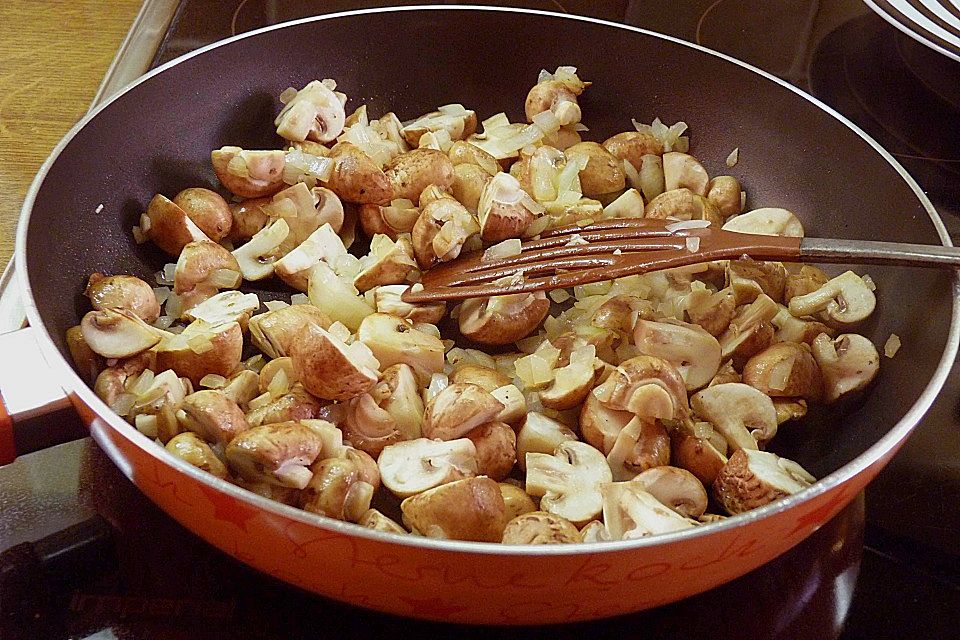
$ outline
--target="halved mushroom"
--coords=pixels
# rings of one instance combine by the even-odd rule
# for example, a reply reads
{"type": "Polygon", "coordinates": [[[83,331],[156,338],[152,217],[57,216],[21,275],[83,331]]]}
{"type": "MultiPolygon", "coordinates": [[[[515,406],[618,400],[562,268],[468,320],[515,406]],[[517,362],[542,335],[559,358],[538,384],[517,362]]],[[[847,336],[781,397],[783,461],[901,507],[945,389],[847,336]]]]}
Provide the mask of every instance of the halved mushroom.
{"type": "Polygon", "coordinates": [[[165,446],[166,450],[175,456],[184,460],[192,465],[205,471],[219,478],[230,480],[230,474],[223,462],[218,458],[208,444],[202,440],[195,433],[185,432],[177,435],[170,439],[165,446]]]}
{"type": "Polygon", "coordinates": [[[798,218],[791,212],[785,209],[777,208],[761,208],[735,216],[723,224],[722,229],[735,232],[792,237],[804,237],[804,229],[798,218]]]}
{"type": "Polygon", "coordinates": [[[727,267],[727,280],[728,286],[735,295],[737,306],[753,302],[759,294],[765,294],[775,301],[783,299],[786,277],[786,271],[781,263],[757,261],[748,258],[729,261],[727,267]]]}
{"type": "Polygon", "coordinates": [[[516,434],[510,425],[500,421],[493,421],[481,425],[470,430],[464,436],[473,442],[477,451],[478,467],[478,474],[500,481],[507,477],[515,466],[517,455],[516,434]]]}
{"type": "Polygon", "coordinates": [[[449,374],[449,383],[468,383],[476,385],[491,393],[496,389],[511,384],[511,378],[501,372],[491,368],[480,365],[467,363],[456,365],[452,373],[449,374]]]}
{"type": "Polygon", "coordinates": [[[575,154],[580,153],[586,155],[588,159],[586,167],[578,173],[582,192],[585,197],[593,198],[619,192],[624,189],[626,180],[623,168],[622,161],[615,156],[603,146],[595,142],[580,142],[565,149],[564,153],[569,160],[575,154]]]}
{"type": "Polygon", "coordinates": [[[242,198],[258,198],[272,195],[286,186],[282,179],[286,156],[283,150],[246,150],[233,146],[225,146],[210,153],[213,169],[221,183],[232,193],[242,198]]]}
{"type": "Polygon", "coordinates": [[[230,468],[249,481],[263,481],[274,485],[302,489],[307,485],[313,475],[309,467],[319,456],[323,448],[323,440],[317,432],[300,422],[283,422],[263,425],[246,430],[231,440],[225,450],[226,460],[230,468]]]}
{"type": "Polygon", "coordinates": [[[610,483],[603,486],[603,498],[602,503],[603,519],[610,536],[614,540],[626,540],[675,531],[697,526],[698,522],[680,515],[660,502],[651,494],[644,489],[640,483],[632,482],[624,482],[610,483]]]}
{"type": "Polygon", "coordinates": [[[789,302],[789,312],[795,316],[809,316],[824,310],[829,321],[841,327],[849,326],[865,320],[873,311],[876,305],[876,298],[873,291],[860,276],[850,270],[832,279],[815,291],[805,295],[793,297],[789,302]]]}
{"type": "Polygon", "coordinates": [[[93,384],[99,374],[105,367],[105,360],[92,350],[83,338],[81,327],[77,325],[67,330],[65,334],[66,343],[76,370],[88,384],[93,384]]]}
{"type": "Polygon", "coordinates": [[[703,484],[691,473],[685,469],[669,466],[661,466],[643,471],[632,480],[653,496],[660,502],[675,511],[682,516],[697,519],[707,510],[708,496],[703,484]]]}
{"type": "Polygon", "coordinates": [[[407,440],[421,437],[421,429],[425,410],[418,383],[413,368],[406,364],[397,364],[385,368],[381,376],[381,380],[370,393],[377,402],[394,420],[401,438],[407,440]]]}
{"type": "Polygon", "coordinates": [[[445,315],[446,305],[443,301],[435,304],[413,304],[404,302],[400,296],[408,289],[408,285],[386,285],[378,287],[374,290],[374,298],[377,312],[403,318],[415,323],[439,324],[445,315]]]}
{"type": "Polygon", "coordinates": [[[453,164],[443,152],[432,149],[414,149],[396,157],[386,164],[383,170],[391,185],[393,198],[403,198],[416,202],[425,188],[430,185],[435,185],[445,190],[450,188],[453,182],[453,164]]]}
{"type": "Polygon", "coordinates": [[[385,446],[396,443],[402,439],[397,423],[391,414],[377,404],[377,400],[372,394],[366,393],[345,402],[344,418],[338,425],[343,432],[345,441],[352,446],[373,456],[379,455],[385,446]]]}
{"type": "Polygon", "coordinates": [[[716,478],[720,470],[728,461],[726,454],[728,444],[722,435],[714,431],[709,422],[682,421],[670,430],[671,446],[671,463],[690,472],[705,486],[709,486],[716,478]],[[719,436],[720,442],[715,442],[719,436]]]}
{"type": "Polygon", "coordinates": [[[312,322],[301,328],[289,349],[297,376],[307,391],[320,398],[331,400],[347,400],[369,391],[377,382],[380,365],[369,348],[364,343],[356,341],[348,345],[331,331],[338,325],[332,325],[330,332],[312,322]]]}
{"type": "Polygon", "coordinates": [[[748,385],[740,383],[729,383],[708,387],[691,397],[691,405],[696,414],[711,424],[727,441],[732,450],[745,449],[756,450],[758,441],[766,442],[776,434],[777,428],[776,412],[770,397],[748,385]]]}
{"type": "Polygon", "coordinates": [[[139,278],[127,275],[105,276],[99,273],[94,273],[89,277],[87,287],[84,293],[90,300],[93,309],[99,311],[107,308],[128,310],[149,324],[153,322],[160,316],[160,306],[151,286],[139,278]]]}
{"type": "Polygon", "coordinates": [[[720,369],[707,386],[715,386],[719,384],[734,382],[742,382],[742,375],[735,369],[732,361],[728,361],[722,365],[720,369]]]}
{"type": "Polygon", "coordinates": [[[292,345],[301,329],[308,324],[315,324],[325,329],[329,329],[333,322],[323,311],[313,305],[297,304],[255,315],[249,321],[250,336],[254,346],[270,358],[277,358],[288,356],[292,345]]]}
{"type": "Polygon", "coordinates": [[[636,170],[640,172],[643,156],[651,154],[660,157],[663,153],[663,143],[656,136],[648,132],[629,131],[616,134],[603,142],[603,146],[618,159],[628,161],[636,170]]]}
{"type": "Polygon", "coordinates": [[[824,400],[828,403],[834,402],[843,395],[861,390],[870,384],[879,371],[880,357],[873,343],[866,337],[856,334],[842,334],[832,341],[827,334],[822,334],[813,341],[812,348],[814,358],[823,376],[824,386],[824,400]]]}
{"type": "Polygon", "coordinates": [[[241,408],[223,392],[218,390],[201,390],[186,396],[177,413],[177,419],[185,429],[196,434],[209,442],[225,445],[236,436],[250,427],[241,408]]]}
{"type": "Polygon", "coordinates": [[[417,263],[414,258],[414,251],[410,238],[403,234],[395,242],[385,235],[377,234],[371,240],[369,254],[360,259],[360,273],[354,278],[354,284],[359,291],[363,292],[378,286],[400,284],[405,282],[410,272],[417,268],[417,263]]]}
{"type": "Polygon", "coordinates": [[[513,343],[533,333],[549,312],[550,302],[544,292],[467,299],[462,304],[458,321],[460,330],[464,337],[483,344],[494,345],[501,345],[513,343]]]}
{"type": "Polygon", "coordinates": [[[335,92],[326,85],[331,82],[314,80],[299,90],[287,101],[274,122],[277,127],[277,134],[288,140],[295,141],[311,140],[322,143],[332,142],[342,132],[345,122],[346,116],[342,102],[335,92]]]}
{"type": "Polygon", "coordinates": [[[497,161],[494,157],[477,146],[468,142],[462,141],[454,141],[447,153],[454,167],[465,165],[477,166],[490,176],[494,175],[500,171],[500,167],[497,161]]]}
{"type": "Polygon", "coordinates": [[[625,191],[618,197],[604,207],[603,212],[604,218],[635,218],[643,216],[644,208],[644,204],[642,196],[638,190],[634,188],[630,188],[625,191]]]}
{"type": "Polygon", "coordinates": [[[504,408],[503,404],[482,388],[473,384],[456,383],[447,386],[426,403],[422,431],[426,437],[444,440],[451,440],[463,437],[477,426],[493,421],[504,408]]]}
{"type": "Polygon", "coordinates": [[[369,510],[375,487],[364,480],[359,465],[351,459],[342,457],[320,459],[311,466],[312,476],[300,494],[299,506],[304,510],[340,520],[356,522],[369,510]]]}
{"type": "Polygon", "coordinates": [[[102,310],[87,312],[81,321],[80,328],[83,339],[92,351],[106,358],[128,358],[151,348],[161,341],[162,332],[143,321],[138,315],[125,309],[106,308],[102,310]]]}
{"type": "Polygon", "coordinates": [[[195,187],[183,190],[174,198],[173,203],[180,207],[186,214],[209,239],[218,242],[229,235],[232,227],[233,217],[229,206],[224,198],[215,192],[204,188],[195,187]]]}
{"type": "Polygon", "coordinates": [[[135,425],[139,431],[151,438],[157,438],[164,443],[182,430],[177,421],[175,413],[186,395],[192,391],[191,381],[179,378],[173,371],[163,371],[155,376],[151,369],[141,368],[146,359],[137,358],[104,370],[97,379],[95,389],[98,395],[108,403],[111,409],[135,425]]]}
{"type": "Polygon", "coordinates": [[[790,342],[811,344],[821,334],[827,333],[831,337],[835,334],[835,330],[818,321],[793,316],[786,307],[780,306],[777,314],[771,321],[776,329],[774,337],[778,342],[790,342]]]}
{"type": "Polygon", "coordinates": [[[402,196],[395,195],[391,181],[377,163],[359,147],[349,142],[338,142],[331,150],[328,157],[335,161],[332,175],[325,185],[344,201],[360,204],[384,204],[402,196]]]}
{"type": "Polygon", "coordinates": [[[248,403],[259,394],[259,377],[256,372],[246,369],[241,369],[227,379],[221,390],[232,400],[246,412],[248,403]]]}
{"type": "Polygon", "coordinates": [[[688,316],[691,322],[700,326],[707,332],[716,337],[721,336],[728,328],[736,310],[736,297],[731,289],[725,288],[718,291],[704,295],[695,297],[691,296],[690,303],[686,310],[688,316]]]}
{"type": "Polygon", "coordinates": [[[274,272],[287,284],[303,292],[308,291],[309,275],[312,268],[318,261],[324,261],[331,265],[335,265],[342,258],[347,255],[347,251],[342,241],[333,228],[329,223],[325,223],[315,231],[294,249],[285,255],[274,263],[274,272]]]}
{"type": "Polygon", "coordinates": [[[289,227],[286,221],[282,219],[276,219],[256,234],[246,243],[232,252],[237,262],[244,279],[252,281],[265,279],[274,273],[274,264],[276,260],[276,252],[289,234],[289,227]]]}
{"type": "Polygon", "coordinates": [[[178,205],[161,194],[157,194],[153,197],[148,205],[146,213],[141,216],[140,227],[144,237],[151,240],[161,249],[170,255],[176,257],[185,245],[190,242],[208,239],[201,230],[178,205]]]}
{"type": "Polygon", "coordinates": [[[182,310],[189,310],[217,294],[220,289],[236,289],[242,282],[240,265],[234,256],[220,245],[210,240],[195,241],[184,246],[176,264],[173,291],[179,296],[182,310]]]}
{"type": "Polygon", "coordinates": [[[552,454],[558,446],[566,442],[578,440],[577,436],[572,430],[562,423],[538,412],[529,412],[526,417],[517,435],[517,462],[521,470],[527,470],[527,453],[552,454]]]}
{"type": "Polygon", "coordinates": [[[752,356],[744,366],[742,373],[743,382],[772,397],[801,397],[814,402],[819,401],[823,393],[823,381],[820,370],[807,345],[790,342],[784,342],[772,345],[763,351],[752,356]]]}
{"type": "Polygon", "coordinates": [[[602,506],[601,484],[612,482],[612,475],[606,460],[601,453],[588,444],[576,441],[560,443],[552,455],[541,453],[526,453],[526,490],[532,496],[541,497],[540,506],[542,510],[561,516],[575,524],[583,524],[600,514],[602,506]]]}
{"type": "Polygon", "coordinates": [[[830,277],[821,269],[811,265],[801,265],[798,270],[788,272],[785,283],[784,294],[784,303],[788,304],[793,298],[807,294],[816,291],[829,281],[830,277]]]}
{"type": "Polygon", "coordinates": [[[438,262],[452,260],[458,256],[465,241],[479,230],[477,222],[464,206],[451,197],[441,197],[424,204],[412,231],[412,241],[415,256],[421,269],[427,269],[438,262]]]}
{"type": "Polygon", "coordinates": [[[581,541],[580,531],[568,520],[555,514],[543,511],[534,511],[517,516],[507,522],[503,532],[502,543],[507,544],[537,545],[544,544],[559,544],[576,543],[581,541]]]}
{"type": "Polygon", "coordinates": [[[474,444],[466,438],[448,441],[432,440],[425,437],[401,442],[386,446],[378,457],[377,462],[383,485],[398,497],[405,498],[456,480],[477,475],[477,456],[474,444]]]}
{"type": "Polygon", "coordinates": [[[240,291],[232,290],[218,293],[199,304],[183,312],[183,316],[191,321],[200,320],[213,325],[234,322],[239,322],[242,330],[246,331],[252,313],[260,307],[260,301],[256,294],[251,293],[245,294],[240,291]]]}
{"type": "Polygon", "coordinates": [[[532,87],[528,93],[525,102],[525,112],[528,122],[534,122],[535,116],[546,111],[551,111],[564,126],[580,122],[581,113],[576,99],[591,83],[581,81],[577,76],[575,70],[569,72],[570,68],[560,67],[556,74],[552,74],[532,87]]]}
{"type": "Polygon", "coordinates": [[[395,241],[402,233],[411,233],[414,225],[420,214],[420,208],[409,199],[394,199],[388,204],[364,204],[359,207],[359,219],[364,232],[371,237],[377,234],[383,234],[395,241]]]}
{"type": "Polygon", "coordinates": [[[636,320],[640,316],[647,301],[635,295],[620,294],[610,298],[597,308],[591,319],[591,324],[596,327],[609,329],[625,334],[632,334],[636,320]]]}
{"type": "Polygon", "coordinates": [[[631,412],[611,409],[605,406],[598,398],[596,393],[591,392],[586,398],[582,406],[579,419],[580,431],[584,440],[602,452],[606,455],[610,453],[616,442],[619,434],[634,417],[631,412]]]}
{"type": "Polygon", "coordinates": [[[742,449],[735,452],[719,474],[712,487],[712,492],[715,499],[729,514],[733,515],[763,506],[783,497],[801,491],[815,482],[815,478],[808,473],[797,463],[768,452],[742,449]]]}
{"type": "Polygon", "coordinates": [[[606,407],[620,411],[628,411],[648,419],[675,419],[687,413],[687,397],[685,384],[678,370],[666,360],[650,356],[638,356],[622,362],[604,383],[597,387],[594,394],[606,407]]]}
{"type": "Polygon", "coordinates": [[[387,314],[374,313],[364,318],[358,329],[358,340],[368,347],[383,368],[400,363],[409,364],[422,380],[428,380],[432,374],[444,370],[444,346],[440,339],[434,335],[417,330],[410,321],[387,314]]]}
{"type": "Polygon", "coordinates": [[[497,415],[496,419],[517,428],[525,419],[527,415],[527,404],[526,399],[518,387],[511,384],[499,387],[490,392],[492,396],[504,405],[504,409],[497,415]]]}
{"type": "Polygon", "coordinates": [[[612,540],[609,532],[603,522],[596,520],[592,520],[580,528],[580,542],[587,543],[607,542],[612,540]]]}
{"type": "Polygon", "coordinates": [[[477,119],[475,111],[465,109],[461,104],[450,104],[441,107],[437,110],[421,116],[401,129],[401,133],[408,144],[414,147],[418,146],[421,136],[428,132],[445,131],[451,140],[463,140],[475,132],[477,124],[477,119]]]}
{"type": "Polygon", "coordinates": [[[400,534],[407,534],[408,532],[400,525],[376,509],[368,509],[360,518],[357,522],[361,526],[379,531],[400,534]]]}
{"type": "Polygon", "coordinates": [[[116,407],[121,395],[128,392],[137,380],[138,376],[147,369],[156,367],[152,352],[144,352],[137,356],[121,360],[99,372],[94,383],[95,394],[119,414],[124,416],[132,405],[125,401],[127,411],[119,411],[116,407]]]}
{"type": "MultiPolygon", "coordinates": [[[[704,197],[708,195],[708,187],[710,180],[708,173],[696,158],[688,154],[672,151],[663,154],[663,167],[665,186],[666,191],[683,188],[689,189],[693,193],[704,197]]],[[[737,196],[739,201],[739,190],[737,196]]]]}
{"type": "Polygon", "coordinates": [[[499,485],[505,506],[506,517],[508,521],[525,513],[537,511],[536,503],[532,499],[520,486],[506,482],[500,482],[499,485]]]}
{"type": "Polygon", "coordinates": [[[703,196],[695,193],[686,188],[679,188],[661,193],[648,202],[644,210],[645,217],[658,219],[675,218],[679,220],[706,220],[715,224],[721,224],[723,219],[715,205],[703,196]]]}
{"type": "Polygon", "coordinates": [[[203,377],[209,374],[228,376],[234,372],[240,364],[243,346],[243,335],[239,323],[233,322],[216,325],[212,325],[200,320],[196,320],[186,327],[181,334],[170,334],[160,343],[156,351],[156,362],[159,370],[172,369],[180,376],[188,378],[197,386],[203,377]]]}
{"type": "Polygon", "coordinates": [[[664,359],[676,366],[684,381],[687,390],[695,390],[707,385],[719,369],[721,360],[721,347],[716,338],[699,326],[669,319],[658,322],[641,319],[637,320],[633,334],[634,342],[640,353],[664,359]]]}
{"type": "Polygon", "coordinates": [[[236,243],[240,243],[251,238],[268,224],[270,217],[262,208],[270,202],[270,197],[260,197],[247,199],[229,205],[232,217],[231,234],[227,237],[236,243]]]}
{"type": "Polygon", "coordinates": [[[804,399],[792,398],[773,398],[773,403],[776,411],[778,424],[781,425],[786,422],[793,420],[798,420],[806,415],[807,411],[807,403],[804,399]]]}
{"type": "Polygon", "coordinates": [[[296,383],[287,392],[274,398],[271,393],[265,398],[261,397],[249,403],[249,410],[246,415],[246,420],[251,427],[263,424],[314,419],[321,416],[324,404],[306,391],[301,384],[296,383]],[[262,405],[259,400],[263,398],[262,405]]]}
{"type": "Polygon", "coordinates": [[[771,321],[777,314],[779,310],[778,304],[768,296],[760,294],[753,303],[740,308],[729,324],[727,329],[719,338],[719,343],[721,347],[721,359],[726,360],[732,359],[735,367],[742,367],[748,358],[770,345],[773,339],[774,331],[771,321]]]}
{"type": "Polygon", "coordinates": [[[404,524],[415,533],[434,538],[490,542],[501,541],[506,522],[504,502],[497,483],[488,478],[480,476],[458,480],[438,486],[405,499],[401,504],[404,524]]]}
{"type": "Polygon", "coordinates": [[[276,257],[281,257],[292,251],[310,238],[313,233],[326,224],[330,225],[334,234],[343,227],[345,217],[343,205],[338,197],[332,190],[320,187],[309,188],[301,181],[275,194],[269,204],[262,208],[274,219],[283,219],[288,225],[289,233],[276,250],[276,257]]]}
{"type": "Polygon", "coordinates": [[[664,426],[659,420],[634,416],[619,432],[606,458],[615,481],[626,480],[647,469],[668,464],[670,460],[670,438],[664,426]]]}
{"type": "Polygon", "coordinates": [[[742,210],[742,192],[740,182],[732,176],[723,175],[712,178],[707,186],[706,198],[717,207],[721,215],[726,218],[740,214],[742,210]]]}
{"type": "Polygon", "coordinates": [[[528,194],[523,190],[519,181],[508,173],[499,172],[484,187],[480,195],[477,206],[481,237],[486,242],[498,242],[512,238],[521,238],[533,220],[534,214],[528,194]]]}
{"type": "Polygon", "coordinates": [[[553,371],[553,380],[551,384],[540,392],[540,399],[543,406],[557,410],[571,409],[580,405],[586,397],[592,390],[596,375],[596,348],[592,345],[586,345],[573,351],[570,355],[568,364],[553,371]]]}
{"type": "Polygon", "coordinates": [[[453,171],[453,181],[450,188],[453,196],[458,201],[473,215],[478,215],[481,198],[487,186],[492,180],[491,175],[481,167],[474,164],[455,164],[453,171]]]}

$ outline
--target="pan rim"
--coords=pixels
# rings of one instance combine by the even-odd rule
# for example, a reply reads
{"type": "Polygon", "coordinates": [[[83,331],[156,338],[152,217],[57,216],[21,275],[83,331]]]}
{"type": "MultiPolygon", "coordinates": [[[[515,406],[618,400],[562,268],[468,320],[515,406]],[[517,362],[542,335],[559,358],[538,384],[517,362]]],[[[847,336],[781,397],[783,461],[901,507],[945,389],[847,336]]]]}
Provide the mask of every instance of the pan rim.
{"type": "Polygon", "coordinates": [[[23,293],[27,316],[36,336],[42,353],[68,394],[74,395],[97,414],[98,418],[158,460],[210,487],[271,514],[346,535],[433,551],[535,557],[614,553],[687,542],[716,533],[728,532],[777,515],[816,498],[847,482],[899,447],[933,404],[951,369],[960,345],[960,273],[954,272],[952,279],[952,316],[943,354],[929,382],[907,413],[876,442],[853,460],[820,479],[809,488],[760,508],[731,517],[707,527],[698,527],[639,539],[609,542],[599,545],[550,545],[528,546],[445,540],[390,534],[310,513],[263,497],[213,476],[171,455],[114,413],[75,372],[57,348],[38,311],[31,287],[26,258],[27,232],[35,200],[53,163],[81,129],[107,107],[135,88],[170,68],[208,51],[268,32],[309,23],[361,15],[422,11],[481,11],[508,14],[524,14],[584,22],[620,29],[671,42],[732,63],[786,88],[828,114],[853,131],[890,164],[911,189],[926,212],[944,247],[953,244],[939,215],[920,187],[893,156],[854,123],[823,102],[765,71],[730,56],[678,38],[628,25],[595,18],[533,9],[466,5],[418,5],[354,10],[315,16],[268,26],[215,42],[170,61],[145,74],[89,112],[64,136],[41,166],[26,195],[18,223],[14,259],[18,262],[17,275],[23,293]]]}

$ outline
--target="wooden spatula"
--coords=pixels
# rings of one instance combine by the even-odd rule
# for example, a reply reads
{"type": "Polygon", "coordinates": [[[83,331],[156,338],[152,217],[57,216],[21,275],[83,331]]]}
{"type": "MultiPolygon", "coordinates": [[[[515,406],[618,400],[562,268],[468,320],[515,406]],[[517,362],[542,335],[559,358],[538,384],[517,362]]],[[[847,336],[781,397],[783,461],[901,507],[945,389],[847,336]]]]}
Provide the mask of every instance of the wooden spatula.
{"type": "Polygon", "coordinates": [[[617,219],[584,226],[571,226],[544,232],[539,239],[522,242],[520,254],[485,260],[483,251],[467,254],[423,273],[422,288],[415,286],[402,295],[407,303],[425,303],[565,288],[664,269],[717,260],[749,257],[754,259],[797,262],[887,264],[948,268],[960,267],[960,248],[931,245],[851,240],[785,237],[749,234],[722,230],[713,226],[696,226],[699,222],[675,222],[653,219],[617,219]]]}

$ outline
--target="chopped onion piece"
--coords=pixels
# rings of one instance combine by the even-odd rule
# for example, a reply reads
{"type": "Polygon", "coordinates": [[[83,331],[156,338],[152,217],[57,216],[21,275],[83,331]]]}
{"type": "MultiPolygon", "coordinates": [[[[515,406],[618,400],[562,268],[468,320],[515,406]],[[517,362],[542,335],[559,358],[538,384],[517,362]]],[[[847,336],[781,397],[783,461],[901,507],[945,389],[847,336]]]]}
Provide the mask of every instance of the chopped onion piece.
{"type": "Polygon", "coordinates": [[[177,318],[167,315],[160,315],[151,325],[162,330],[168,330],[171,326],[177,319],[177,318]]]}
{"type": "Polygon", "coordinates": [[[449,379],[447,375],[442,373],[433,373],[428,386],[424,392],[424,399],[428,402],[445,388],[449,386],[449,379]]]}
{"type": "Polygon", "coordinates": [[[242,275],[236,271],[228,269],[218,269],[210,278],[208,282],[218,289],[234,289],[240,286],[242,282],[242,275]]]}
{"type": "Polygon", "coordinates": [[[156,299],[159,305],[163,305],[169,297],[171,293],[171,289],[168,287],[157,287],[152,289],[156,299]]]}
{"type": "Polygon", "coordinates": [[[295,97],[298,92],[296,88],[292,87],[288,87],[279,94],[279,99],[282,104],[286,104],[295,97]]]}
{"type": "Polygon", "coordinates": [[[158,434],[158,430],[157,425],[158,419],[156,415],[138,414],[135,418],[134,423],[137,430],[146,436],[152,438],[156,438],[158,434]]]}
{"type": "Polygon", "coordinates": [[[571,236],[570,240],[563,246],[577,246],[588,245],[589,241],[582,237],[579,233],[576,233],[571,236]]]}
{"type": "Polygon", "coordinates": [[[861,279],[867,287],[872,291],[876,291],[876,283],[869,274],[864,274],[861,279]]]}
{"type": "Polygon", "coordinates": [[[681,230],[698,229],[706,228],[710,226],[710,221],[706,220],[682,220],[665,225],[665,228],[668,232],[673,233],[681,230]]]}
{"type": "Polygon", "coordinates": [[[550,110],[539,113],[533,117],[533,123],[537,125],[540,129],[546,133],[554,133],[560,130],[561,124],[554,113],[550,110]]]}
{"type": "Polygon", "coordinates": [[[291,305],[283,301],[277,300],[270,300],[263,303],[266,308],[270,311],[274,311],[286,308],[291,305]]]}
{"type": "Polygon", "coordinates": [[[884,346],[884,353],[886,357],[893,358],[902,346],[901,338],[896,334],[891,334],[884,346]]]}
{"type": "Polygon", "coordinates": [[[545,82],[553,79],[553,74],[549,73],[546,69],[541,69],[538,76],[537,84],[545,82]]]}
{"type": "Polygon", "coordinates": [[[142,229],[142,228],[138,226],[134,226],[132,229],[132,233],[136,243],[139,244],[144,244],[149,238],[142,229]]]}
{"type": "Polygon", "coordinates": [[[508,239],[490,247],[484,251],[481,261],[485,262],[521,254],[521,239],[513,239],[508,239]]]}
{"type": "Polygon", "coordinates": [[[298,293],[291,296],[291,305],[310,304],[309,298],[306,294],[302,293],[298,293]]]}
{"type": "Polygon", "coordinates": [[[738,163],[739,155],[739,147],[733,149],[726,159],[725,163],[729,167],[734,167],[738,163]]]}
{"type": "Polygon", "coordinates": [[[549,292],[549,296],[555,303],[560,304],[564,303],[572,297],[569,291],[565,289],[556,289],[549,292]]]}
{"type": "Polygon", "coordinates": [[[227,380],[225,377],[217,374],[206,374],[199,382],[199,386],[209,389],[221,389],[226,386],[227,380]]]}
{"type": "Polygon", "coordinates": [[[689,236],[685,239],[685,243],[687,251],[691,253],[696,253],[699,249],[701,240],[699,236],[689,236]]]}

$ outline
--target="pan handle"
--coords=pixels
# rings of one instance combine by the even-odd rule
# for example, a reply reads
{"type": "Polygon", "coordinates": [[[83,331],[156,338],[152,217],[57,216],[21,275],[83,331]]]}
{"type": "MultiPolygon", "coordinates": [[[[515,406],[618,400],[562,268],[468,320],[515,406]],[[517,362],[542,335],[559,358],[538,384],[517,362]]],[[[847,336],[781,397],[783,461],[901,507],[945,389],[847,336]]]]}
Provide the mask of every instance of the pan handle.
{"type": "Polygon", "coordinates": [[[58,385],[49,365],[41,353],[33,328],[29,327],[0,335],[0,465],[9,464],[19,455],[83,436],[72,431],[65,440],[61,429],[47,429],[49,420],[36,420],[71,406],[66,392],[58,385]]]}

